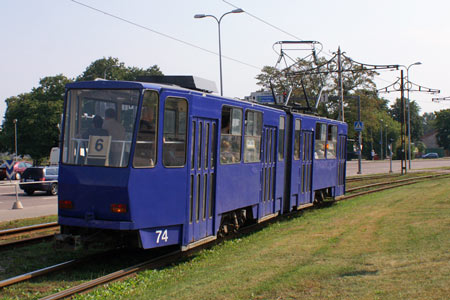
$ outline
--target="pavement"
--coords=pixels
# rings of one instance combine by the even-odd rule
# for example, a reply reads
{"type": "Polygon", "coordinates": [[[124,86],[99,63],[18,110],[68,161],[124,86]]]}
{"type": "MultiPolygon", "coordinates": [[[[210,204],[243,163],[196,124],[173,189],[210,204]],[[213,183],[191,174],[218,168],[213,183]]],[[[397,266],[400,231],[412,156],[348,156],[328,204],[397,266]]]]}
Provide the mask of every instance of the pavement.
{"type": "MultiPolygon", "coordinates": [[[[390,173],[390,161],[386,159],[387,160],[379,160],[375,161],[367,160],[362,160],[361,165],[361,174],[358,174],[358,160],[347,161],[346,175],[347,177],[361,175],[377,174],[390,173]]],[[[423,171],[429,169],[446,167],[450,167],[450,158],[442,158],[438,159],[416,159],[411,161],[411,169],[407,168],[407,172],[414,172],[423,171]]],[[[394,160],[396,161],[392,161],[392,173],[401,173],[401,161],[394,160]]],[[[407,166],[409,165],[407,161],[407,166]]]]}
{"type": "Polygon", "coordinates": [[[44,192],[36,191],[34,195],[30,196],[25,194],[18,186],[17,189],[17,200],[15,186],[19,181],[0,181],[0,222],[29,218],[52,215],[57,215],[57,196],[49,196],[44,192]],[[13,205],[18,200],[24,208],[21,209],[12,209],[13,205]]]}
{"type": "MultiPolygon", "coordinates": [[[[0,222],[8,221],[18,219],[30,218],[57,214],[57,196],[48,196],[44,193],[37,192],[31,196],[25,194],[17,186],[18,199],[24,208],[20,209],[12,209],[13,205],[16,200],[16,193],[14,185],[17,181],[0,181],[0,222]]],[[[446,167],[450,167],[450,158],[444,158],[440,159],[421,159],[413,160],[411,165],[412,169],[407,172],[412,172],[421,171],[432,168],[446,167]]],[[[362,175],[377,174],[384,173],[389,174],[390,168],[390,164],[389,160],[377,161],[370,161],[362,160],[362,175]]],[[[354,176],[358,175],[358,160],[347,161],[347,176],[354,176]]],[[[392,169],[393,173],[401,173],[401,161],[392,161],[392,169]]]]}

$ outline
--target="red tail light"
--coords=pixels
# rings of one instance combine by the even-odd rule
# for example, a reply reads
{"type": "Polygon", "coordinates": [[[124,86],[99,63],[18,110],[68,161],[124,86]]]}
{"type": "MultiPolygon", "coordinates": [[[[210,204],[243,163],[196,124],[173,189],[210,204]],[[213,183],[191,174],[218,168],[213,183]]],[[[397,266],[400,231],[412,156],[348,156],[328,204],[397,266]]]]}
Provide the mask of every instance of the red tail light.
{"type": "Polygon", "coordinates": [[[111,207],[111,211],[114,213],[126,213],[127,211],[127,209],[126,204],[112,204],[111,207]]]}
{"type": "Polygon", "coordinates": [[[45,177],[43,178],[41,178],[40,181],[45,181],[45,177]]]}
{"type": "Polygon", "coordinates": [[[69,200],[60,200],[58,201],[59,207],[59,208],[64,209],[72,209],[73,207],[73,202],[69,200]]]}

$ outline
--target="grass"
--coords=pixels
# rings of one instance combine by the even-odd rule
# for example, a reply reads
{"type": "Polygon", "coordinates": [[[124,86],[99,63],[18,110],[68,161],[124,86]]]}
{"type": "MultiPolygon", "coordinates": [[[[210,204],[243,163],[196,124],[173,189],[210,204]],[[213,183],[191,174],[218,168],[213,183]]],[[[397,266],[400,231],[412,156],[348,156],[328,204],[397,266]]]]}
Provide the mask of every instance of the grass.
{"type": "Polygon", "coordinates": [[[46,223],[53,222],[57,222],[57,218],[56,214],[51,216],[38,217],[34,218],[20,219],[2,222],[0,222],[0,230],[2,230],[27,226],[46,223]]]}
{"type": "MultiPolygon", "coordinates": [[[[136,276],[121,282],[117,282],[84,295],[78,295],[76,299],[293,299],[447,299],[450,292],[450,232],[450,179],[438,179],[344,201],[325,208],[306,211],[300,215],[283,219],[259,231],[238,239],[230,240],[167,268],[142,272],[136,276]]],[[[123,265],[131,265],[138,255],[126,253],[117,258],[91,264],[83,268],[79,268],[3,289],[0,294],[0,299],[37,299],[45,295],[83,282],[113,271],[123,265]]],[[[85,252],[71,253],[54,251],[48,242],[26,248],[3,252],[0,258],[0,278],[6,278],[78,256],[84,256],[85,252]]]]}
{"type": "Polygon", "coordinates": [[[322,209],[309,211],[298,217],[286,219],[244,238],[234,240],[204,251],[192,259],[167,268],[142,272],[132,279],[112,284],[85,295],[80,295],[75,299],[447,299],[450,292],[450,232],[450,179],[440,179],[350,200],[322,209]]]}

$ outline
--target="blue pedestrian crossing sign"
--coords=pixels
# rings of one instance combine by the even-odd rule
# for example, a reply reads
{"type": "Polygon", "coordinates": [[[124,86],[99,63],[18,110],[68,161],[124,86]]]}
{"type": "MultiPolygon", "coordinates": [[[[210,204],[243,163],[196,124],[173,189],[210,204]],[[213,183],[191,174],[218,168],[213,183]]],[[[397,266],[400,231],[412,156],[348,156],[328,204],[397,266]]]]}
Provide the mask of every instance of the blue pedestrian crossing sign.
{"type": "Polygon", "coordinates": [[[354,130],[357,131],[362,131],[364,127],[364,125],[362,121],[355,121],[354,124],[354,130]]]}
{"type": "Polygon", "coordinates": [[[11,179],[13,174],[14,161],[12,160],[6,160],[5,165],[6,163],[6,171],[8,179],[11,179]]]}

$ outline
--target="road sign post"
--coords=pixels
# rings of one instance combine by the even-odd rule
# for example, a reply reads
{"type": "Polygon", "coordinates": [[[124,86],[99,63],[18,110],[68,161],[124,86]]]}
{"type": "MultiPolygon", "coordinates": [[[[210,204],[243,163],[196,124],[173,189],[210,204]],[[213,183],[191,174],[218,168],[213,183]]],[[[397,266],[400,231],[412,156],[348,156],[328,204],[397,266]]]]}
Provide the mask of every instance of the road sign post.
{"type": "Polygon", "coordinates": [[[23,205],[22,204],[18,197],[18,192],[17,185],[18,185],[16,182],[15,187],[16,201],[14,203],[12,209],[23,209],[23,205]]]}
{"type": "Polygon", "coordinates": [[[6,173],[9,180],[11,181],[11,179],[13,174],[14,168],[14,161],[12,160],[6,160],[5,165],[6,163],[6,173]]]}
{"type": "MultiPolygon", "coordinates": [[[[5,162],[6,166],[6,170],[8,179],[11,181],[14,171],[14,161],[12,160],[8,160],[5,162]]],[[[23,206],[18,196],[17,184],[16,182],[15,187],[16,200],[14,203],[12,209],[23,209],[23,206]]]]}
{"type": "Polygon", "coordinates": [[[358,131],[358,146],[359,150],[358,155],[358,173],[356,174],[362,174],[362,132],[364,125],[364,124],[361,120],[360,100],[360,96],[357,96],[358,116],[358,122],[357,120],[354,124],[354,128],[357,133],[358,131]]]}

